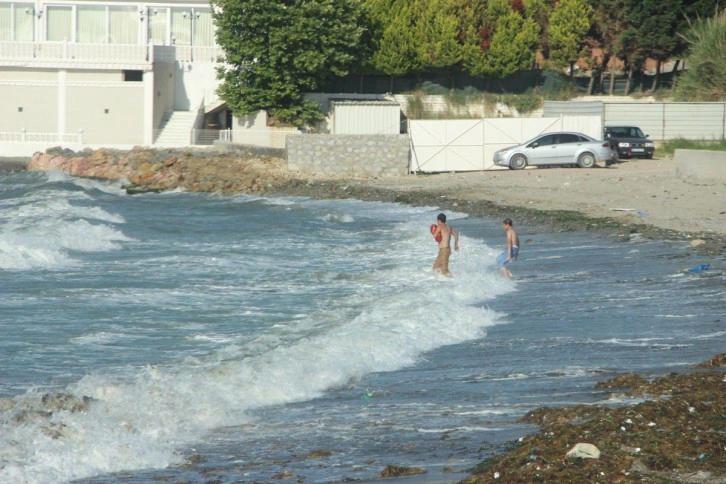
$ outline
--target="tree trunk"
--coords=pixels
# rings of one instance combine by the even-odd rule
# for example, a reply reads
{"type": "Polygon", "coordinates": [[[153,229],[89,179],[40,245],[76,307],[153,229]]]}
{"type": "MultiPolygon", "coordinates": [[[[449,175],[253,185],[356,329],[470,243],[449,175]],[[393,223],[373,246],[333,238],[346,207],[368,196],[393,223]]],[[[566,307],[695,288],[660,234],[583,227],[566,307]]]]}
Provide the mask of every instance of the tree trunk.
{"type": "MultiPolygon", "coordinates": [[[[611,97],[614,93],[615,77],[615,66],[613,65],[613,66],[610,71],[610,79],[609,94],[611,97]]],[[[616,64],[615,63],[616,59],[614,57],[613,59],[613,64],[616,64]]]]}
{"type": "Polygon", "coordinates": [[[600,94],[603,94],[604,79],[606,70],[611,58],[610,54],[603,54],[602,62],[600,67],[598,83],[599,83],[599,90],[600,94]]]}
{"type": "Polygon", "coordinates": [[[651,88],[651,92],[655,92],[658,86],[659,82],[660,74],[662,63],[663,62],[659,59],[658,58],[656,67],[656,71],[651,88]]]}
{"type": "Polygon", "coordinates": [[[590,80],[589,79],[587,94],[588,96],[592,95],[593,88],[595,81],[596,77],[599,75],[595,73],[591,73],[590,80]]]}
{"type": "Polygon", "coordinates": [[[628,73],[627,78],[624,95],[626,96],[629,95],[632,82],[633,72],[632,66],[628,66],[628,73]]]}

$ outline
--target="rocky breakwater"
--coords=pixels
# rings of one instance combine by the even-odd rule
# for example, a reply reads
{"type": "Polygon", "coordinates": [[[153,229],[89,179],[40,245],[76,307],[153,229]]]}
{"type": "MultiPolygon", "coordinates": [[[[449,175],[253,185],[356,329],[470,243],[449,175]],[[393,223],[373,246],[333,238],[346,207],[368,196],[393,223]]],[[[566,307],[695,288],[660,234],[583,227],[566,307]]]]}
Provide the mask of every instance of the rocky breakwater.
{"type": "Polygon", "coordinates": [[[60,170],[74,176],[122,181],[128,193],[158,192],[179,188],[194,192],[262,193],[276,185],[289,181],[291,177],[285,160],[269,156],[260,156],[251,150],[233,149],[218,151],[203,149],[170,149],[160,150],[144,148],[135,148],[129,151],[107,149],[87,150],[79,152],[58,148],[51,148],[42,153],[35,153],[28,165],[28,171],[45,170],[60,170]]]}

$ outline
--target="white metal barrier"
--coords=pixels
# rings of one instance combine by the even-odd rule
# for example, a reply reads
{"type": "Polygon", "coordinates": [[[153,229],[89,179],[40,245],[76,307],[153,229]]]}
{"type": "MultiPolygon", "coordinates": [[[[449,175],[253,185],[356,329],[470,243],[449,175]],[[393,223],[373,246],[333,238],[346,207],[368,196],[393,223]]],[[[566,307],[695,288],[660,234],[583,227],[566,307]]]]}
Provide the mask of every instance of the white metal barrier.
{"type": "Polygon", "coordinates": [[[497,168],[493,163],[494,152],[505,147],[518,144],[545,132],[556,131],[574,131],[583,133],[597,139],[601,139],[602,121],[601,116],[564,116],[547,118],[488,118],[465,120],[413,120],[409,122],[409,135],[411,139],[411,154],[409,171],[417,172],[477,171],[497,168]]]}

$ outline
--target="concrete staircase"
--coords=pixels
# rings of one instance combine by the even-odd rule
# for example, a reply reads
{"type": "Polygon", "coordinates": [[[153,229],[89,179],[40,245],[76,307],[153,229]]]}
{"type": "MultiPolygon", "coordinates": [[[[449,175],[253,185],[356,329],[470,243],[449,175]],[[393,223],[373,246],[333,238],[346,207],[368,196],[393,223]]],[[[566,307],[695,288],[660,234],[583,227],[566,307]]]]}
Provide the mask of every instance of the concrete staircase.
{"type": "Polygon", "coordinates": [[[191,145],[191,133],[198,113],[190,111],[166,111],[163,116],[160,128],[157,133],[153,145],[175,147],[187,146],[191,145]]]}

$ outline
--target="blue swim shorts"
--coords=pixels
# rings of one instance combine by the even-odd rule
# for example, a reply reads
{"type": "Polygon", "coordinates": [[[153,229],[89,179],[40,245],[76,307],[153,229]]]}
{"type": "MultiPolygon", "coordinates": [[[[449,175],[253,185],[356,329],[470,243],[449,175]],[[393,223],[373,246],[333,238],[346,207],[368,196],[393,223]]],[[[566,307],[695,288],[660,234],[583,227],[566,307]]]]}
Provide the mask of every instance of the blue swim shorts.
{"type": "Polygon", "coordinates": [[[518,258],[519,248],[513,245],[512,250],[512,256],[510,260],[508,262],[507,257],[507,255],[506,250],[501,253],[496,259],[497,263],[501,266],[503,266],[509,262],[518,258]]]}

